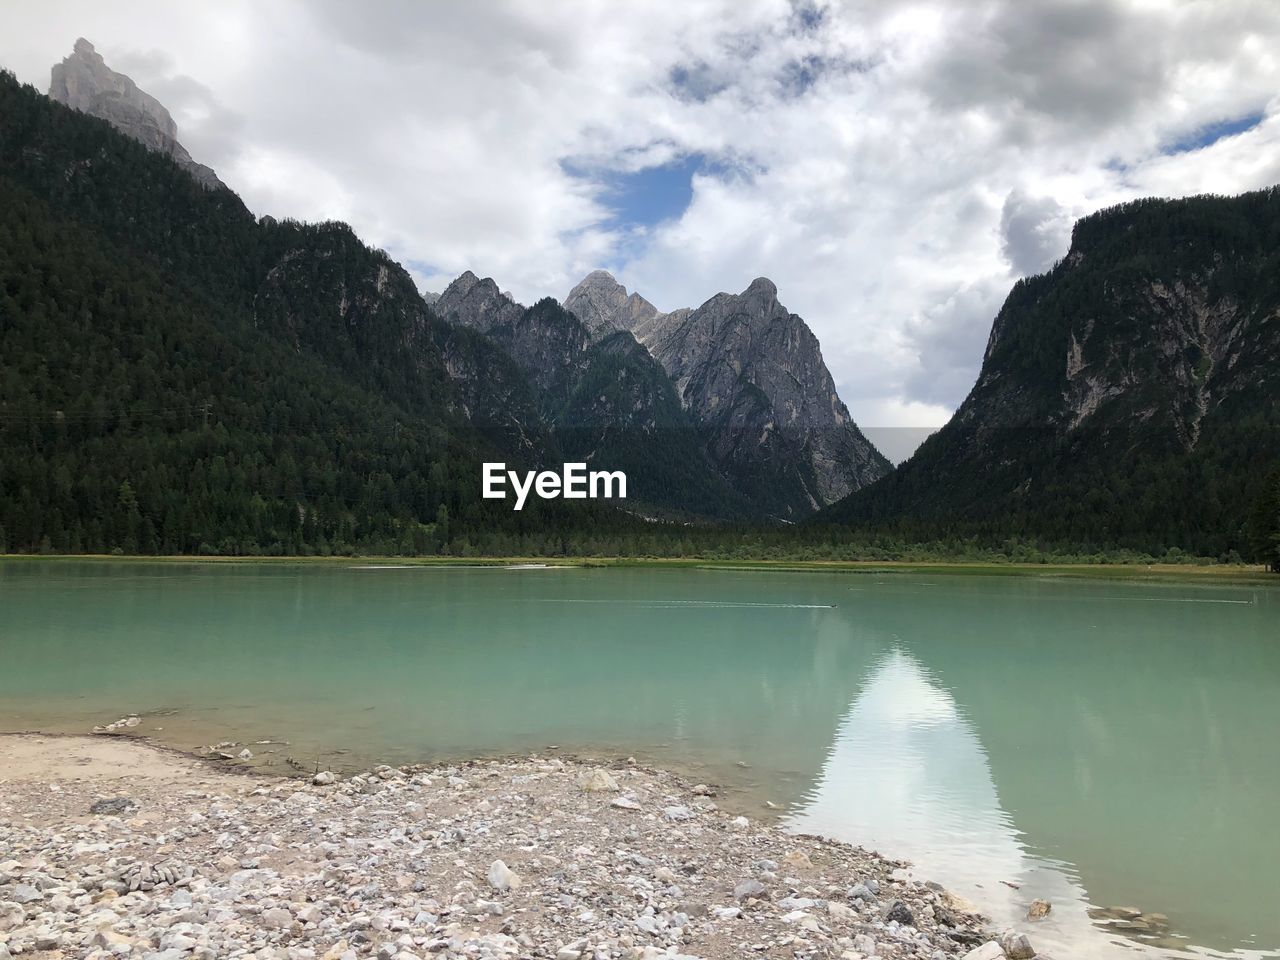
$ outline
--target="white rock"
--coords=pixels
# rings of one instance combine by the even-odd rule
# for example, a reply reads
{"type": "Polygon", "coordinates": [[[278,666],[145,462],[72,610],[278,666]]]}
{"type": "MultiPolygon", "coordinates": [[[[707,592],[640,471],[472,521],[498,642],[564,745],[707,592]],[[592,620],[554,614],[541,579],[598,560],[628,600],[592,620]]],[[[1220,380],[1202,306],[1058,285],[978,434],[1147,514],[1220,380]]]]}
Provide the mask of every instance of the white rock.
{"type": "Polygon", "coordinates": [[[17,884],[13,889],[10,895],[13,901],[19,904],[26,904],[43,899],[43,894],[33,886],[28,884],[17,884]]]}
{"type": "Polygon", "coordinates": [[[792,870],[807,870],[812,868],[812,863],[808,855],[802,851],[790,851],[783,856],[782,861],[783,866],[792,870]]]}
{"type": "Polygon", "coordinates": [[[645,932],[655,936],[659,934],[661,930],[661,925],[657,918],[653,916],[645,914],[637,918],[634,922],[637,928],[645,932]]]}
{"type": "Polygon", "coordinates": [[[965,954],[963,960],[1001,960],[1004,956],[1004,952],[998,941],[990,941],[977,947],[965,954]]]}
{"type": "Polygon", "coordinates": [[[130,947],[135,943],[133,939],[106,926],[102,926],[94,933],[89,945],[106,949],[116,952],[115,947],[130,947]]]}
{"type": "Polygon", "coordinates": [[[804,897],[787,897],[777,902],[778,908],[785,911],[798,910],[806,910],[816,906],[816,901],[810,898],[804,897]]]}
{"type": "Polygon", "coordinates": [[[979,914],[979,908],[971,901],[959,894],[949,891],[943,891],[941,895],[942,900],[945,906],[952,910],[957,912],[971,915],[975,915],[979,914]]]}
{"type": "Polygon", "coordinates": [[[280,906],[265,910],[261,915],[260,920],[263,926],[269,929],[286,929],[292,925],[293,918],[289,911],[280,906]]]}
{"type": "Polygon", "coordinates": [[[11,929],[22,925],[25,921],[25,911],[21,905],[10,901],[0,902],[0,931],[11,929]]]}
{"type": "Polygon", "coordinates": [[[326,770],[316,773],[312,779],[313,784],[323,786],[335,784],[337,779],[335,774],[331,771],[326,770]]]}
{"type": "Polygon", "coordinates": [[[495,890],[506,891],[518,888],[523,880],[507,866],[503,860],[497,859],[491,864],[487,876],[488,882],[495,890]]]}
{"type": "Polygon", "coordinates": [[[835,920],[840,921],[849,921],[856,917],[856,912],[849,907],[837,901],[827,901],[828,914],[835,920]]]}
{"type": "Polygon", "coordinates": [[[182,933],[171,933],[162,937],[160,944],[162,950],[169,950],[188,951],[195,947],[197,942],[194,938],[182,933]]]}
{"type": "Polygon", "coordinates": [[[614,777],[606,770],[599,768],[581,773],[578,778],[578,785],[584,792],[607,792],[616,791],[620,788],[614,777]]]}
{"type": "Polygon", "coordinates": [[[169,899],[169,904],[172,908],[179,909],[185,909],[191,907],[193,903],[193,898],[190,892],[180,889],[173,892],[169,899]]]}

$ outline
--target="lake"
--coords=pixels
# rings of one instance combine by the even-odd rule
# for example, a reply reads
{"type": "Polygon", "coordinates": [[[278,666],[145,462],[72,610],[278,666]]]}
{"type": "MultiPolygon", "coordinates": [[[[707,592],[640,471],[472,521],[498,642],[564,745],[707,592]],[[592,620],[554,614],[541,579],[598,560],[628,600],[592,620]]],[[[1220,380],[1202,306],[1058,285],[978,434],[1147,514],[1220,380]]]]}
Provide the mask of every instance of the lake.
{"type": "Polygon", "coordinates": [[[257,766],[356,769],[369,765],[533,752],[636,758],[721,786],[721,805],[911,860],[920,879],[935,879],[976,902],[1000,925],[1021,916],[1037,896],[1053,902],[1053,913],[1030,930],[1038,947],[1076,956],[1165,955],[1177,947],[1243,956],[1280,956],[1280,588],[1271,586],[914,574],[794,573],[649,569],[533,569],[44,561],[0,561],[0,730],[82,731],[135,712],[143,721],[134,731],[188,750],[228,739],[250,744],[257,766]],[[1146,914],[1127,931],[1101,923],[1123,915],[1118,906],[1146,914]]]}

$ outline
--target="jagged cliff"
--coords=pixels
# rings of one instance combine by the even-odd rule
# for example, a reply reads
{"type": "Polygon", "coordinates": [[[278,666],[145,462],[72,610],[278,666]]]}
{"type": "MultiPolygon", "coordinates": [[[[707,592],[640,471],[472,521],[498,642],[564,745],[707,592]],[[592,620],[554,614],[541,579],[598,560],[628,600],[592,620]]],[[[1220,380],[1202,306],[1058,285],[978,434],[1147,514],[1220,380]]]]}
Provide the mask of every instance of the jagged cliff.
{"type": "Polygon", "coordinates": [[[1274,189],[1233,198],[1213,197],[1137,201],[1084,218],[1075,227],[1069,255],[1049,273],[1017,283],[994,322],[978,381],[951,421],[889,478],[838,505],[818,520],[884,526],[916,539],[962,535],[1026,535],[1081,545],[1121,545],[1158,552],[1176,546],[1212,555],[1243,547],[1245,517],[1268,473],[1280,466],[1280,191],[1274,189]]]}
{"type": "Polygon", "coordinates": [[[596,270],[589,274],[571,290],[563,305],[581,319],[593,336],[600,337],[618,330],[631,331],[637,339],[643,341],[638,329],[659,315],[657,309],[638,293],[629,293],[608,271],[596,270]]]}
{"type": "Polygon", "coordinates": [[[156,99],[138,88],[132,79],[109,68],[90,42],[81,37],[75,42],[73,53],[52,68],[49,97],[72,108],[108,121],[119,130],[154,151],[170,157],[204,186],[210,189],[226,189],[212,169],[195,161],[177,138],[177,127],[168,110],[156,99]]]}
{"type": "Polygon", "coordinates": [[[469,270],[455,279],[431,304],[433,309],[443,319],[484,333],[497,324],[513,322],[526,309],[501,291],[493,278],[481,279],[469,270]]]}
{"type": "Polygon", "coordinates": [[[815,337],[804,321],[779,303],[775,285],[767,279],[757,279],[740,295],[720,293],[698,308],[661,313],[639,294],[629,293],[608,272],[594,271],[571,291],[564,304],[596,330],[629,329],[663,366],[686,407],[707,431],[708,450],[734,485],[764,510],[789,518],[799,518],[877,480],[891,469],[888,463],[859,430],[839,398],[815,337]]]}
{"type": "MultiPolygon", "coordinates": [[[[661,365],[626,331],[598,321],[592,326],[548,297],[527,308],[501,291],[494,280],[466,272],[451,283],[431,307],[452,330],[465,330],[501,351],[522,373],[539,409],[538,430],[548,438],[547,450],[559,456],[626,471],[632,485],[630,496],[644,509],[716,517],[746,516],[752,509],[717,468],[704,447],[698,426],[685,410],[661,365]]],[[[500,376],[489,386],[473,383],[474,407],[485,404],[500,417],[502,407],[484,399],[493,392],[514,393],[509,376],[500,376]]],[[[445,364],[455,370],[456,343],[445,343],[445,364]]]]}

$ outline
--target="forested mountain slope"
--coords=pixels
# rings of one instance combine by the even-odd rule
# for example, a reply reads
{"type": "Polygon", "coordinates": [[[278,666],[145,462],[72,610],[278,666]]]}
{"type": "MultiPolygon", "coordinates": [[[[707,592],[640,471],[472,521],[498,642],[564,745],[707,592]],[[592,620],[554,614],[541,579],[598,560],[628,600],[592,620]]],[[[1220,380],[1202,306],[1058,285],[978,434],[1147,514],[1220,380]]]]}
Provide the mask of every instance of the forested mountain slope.
{"type": "Polygon", "coordinates": [[[995,321],[977,383],[950,422],[892,475],[819,515],[813,522],[887,531],[911,539],[1030,537],[1061,544],[1129,547],[1159,553],[1174,548],[1207,556],[1250,551],[1250,513],[1269,474],[1280,466],[1280,188],[1238,196],[1136,201],[1086,217],[1076,225],[1069,253],[1051,272],[1017,283],[995,321]]]}
{"type": "Polygon", "coordinates": [[[472,538],[557,537],[616,512],[581,504],[572,514],[538,503],[514,517],[507,505],[479,499],[479,462],[502,454],[470,421],[466,402],[448,374],[438,344],[446,338],[404,272],[384,254],[364,246],[345,225],[257,222],[231,191],[204,189],[183,169],[98,120],[62,107],[3,73],[0,89],[0,546],[16,550],[182,552],[322,552],[338,549],[432,552],[453,540],[460,549],[472,538]]]}

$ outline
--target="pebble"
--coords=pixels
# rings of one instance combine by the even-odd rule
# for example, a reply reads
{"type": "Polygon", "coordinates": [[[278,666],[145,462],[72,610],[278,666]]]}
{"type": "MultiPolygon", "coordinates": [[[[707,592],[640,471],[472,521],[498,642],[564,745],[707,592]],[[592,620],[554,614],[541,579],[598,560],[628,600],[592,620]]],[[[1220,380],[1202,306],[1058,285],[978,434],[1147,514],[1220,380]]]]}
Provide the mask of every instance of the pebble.
{"type": "Polygon", "coordinates": [[[876,896],[865,883],[858,883],[848,889],[847,893],[847,897],[852,900],[856,900],[874,903],[876,900],[876,896]]]}
{"type": "Polygon", "coordinates": [[[16,884],[9,894],[9,898],[17,904],[26,904],[43,899],[43,894],[33,886],[28,884],[16,884]]]}
{"type": "Polygon", "coordinates": [[[521,956],[570,960],[664,960],[764,956],[955,960],[969,943],[992,939],[968,913],[948,917],[944,891],[913,883],[898,886],[884,913],[867,908],[898,865],[853,847],[790,833],[716,810],[709,791],[634,765],[618,773],[595,766],[535,757],[525,761],[479,761],[442,767],[381,768],[342,780],[329,770],[301,779],[249,777],[222,766],[173,781],[64,781],[53,795],[46,784],[0,783],[0,945],[18,958],[40,951],[95,960],[213,960],[222,956],[268,960],[515,960],[521,956]],[[145,796],[146,816],[103,821],[82,816],[106,786],[145,796]]]}
{"type": "Polygon", "coordinates": [[[894,900],[888,905],[884,911],[885,920],[891,922],[895,921],[901,924],[910,925],[914,925],[914,918],[910,909],[900,900],[894,900]]]}
{"type": "Polygon", "coordinates": [[[1001,937],[999,943],[1007,960],[1031,960],[1037,955],[1027,935],[1007,930],[1001,937]]]}
{"type": "Polygon", "coordinates": [[[293,918],[289,911],[281,907],[274,907],[264,911],[261,915],[261,924],[268,929],[286,929],[293,923],[293,918]]]}
{"type": "Polygon", "coordinates": [[[487,873],[488,882],[495,890],[503,892],[518,888],[521,884],[521,878],[507,866],[503,860],[499,859],[493,861],[487,873]]]}
{"type": "Polygon", "coordinates": [[[116,797],[108,799],[100,799],[92,803],[89,808],[89,813],[95,815],[121,815],[136,809],[137,803],[128,797],[116,797]]]}
{"type": "Polygon", "coordinates": [[[971,950],[963,956],[963,960],[1002,960],[1005,955],[1003,949],[998,941],[993,940],[985,943],[971,950]]]}
{"type": "Polygon", "coordinates": [[[1037,899],[1032,901],[1028,909],[1027,914],[1028,919],[1033,920],[1040,920],[1047,916],[1051,912],[1052,906],[1049,902],[1043,899],[1037,899]]]}
{"type": "Polygon", "coordinates": [[[578,785],[584,792],[598,792],[617,791],[619,787],[617,781],[607,770],[595,768],[581,774],[578,779],[578,785]]]}

